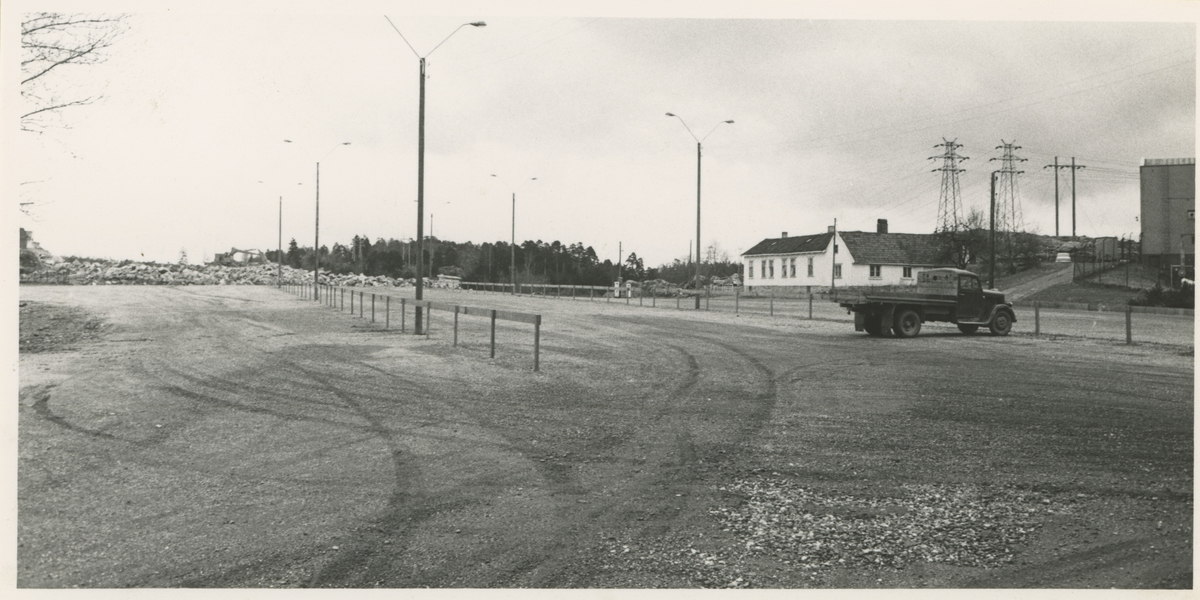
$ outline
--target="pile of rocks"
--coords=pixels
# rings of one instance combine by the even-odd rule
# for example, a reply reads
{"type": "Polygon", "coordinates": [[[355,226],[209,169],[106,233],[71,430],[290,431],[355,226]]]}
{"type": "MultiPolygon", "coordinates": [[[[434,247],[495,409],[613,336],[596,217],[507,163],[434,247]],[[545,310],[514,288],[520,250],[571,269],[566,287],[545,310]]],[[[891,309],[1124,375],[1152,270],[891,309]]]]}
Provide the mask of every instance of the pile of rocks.
{"type": "MultiPolygon", "coordinates": [[[[127,261],[96,261],[75,259],[45,266],[37,270],[21,274],[21,282],[78,285],[272,285],[279,281],[285,284],[312,284],[313,272],[272,264],[262,264],[246,266],[159,264],[127,261]]],[[[319,282],[330,285],[352,287],[399,287],[415,285],[415,280],[356,274],[335,274],[321,271],[319,282]]],[[[444,284],[434,277],[428,281],[428,287],[449,287],[449,282],[444,284]]]]}

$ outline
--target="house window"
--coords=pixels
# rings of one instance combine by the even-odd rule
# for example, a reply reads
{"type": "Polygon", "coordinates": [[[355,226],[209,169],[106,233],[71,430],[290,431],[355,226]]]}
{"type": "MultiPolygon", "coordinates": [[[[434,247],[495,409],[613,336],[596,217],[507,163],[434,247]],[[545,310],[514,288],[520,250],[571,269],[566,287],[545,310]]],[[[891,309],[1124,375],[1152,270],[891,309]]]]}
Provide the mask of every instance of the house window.
{"type": "Polygon", "coordinates": [[[790,276],[794,279],[796,276],[796,264],[795,266],[796,258],[791,258],[790,261],[790,276]]]}
{"type": "Polygon", "coordinates": [[[881,265],[869,265],[869,278],[881,278],[881,265]]]}
{"type": "Polygon", "coordinates": [[[834,264],[834,279],[838,279],[842,278],[842,264],[834,264]]]}
{"type": "Polygon", "coordinates": [[[905,266],[907,267],[903,267],[903,277],[906,278],[912,278],[912,267],[905,266]]]}
{"type": "Polygon", "coordinates": [[[769,278],[773,279],[774,277],[774,259],[770,259],[768,262],[769,270],[769,278]]]}
{"type": "Polygon", "coordinates": [[[807,274],[810,278],[814,276],[814,257],[808,257],[807,274]]]}
{"type": "Polygon", "coordinates": [[[760,266],[761,267],[760,274],[760,278],[767,278],[767,261],[762,259],[760,266]]]}
{"type": "Polygon", "coordinates": [[[753,261],[749,261],[748,264],[748,278],[754,278],[754,272],[753,261]]]}

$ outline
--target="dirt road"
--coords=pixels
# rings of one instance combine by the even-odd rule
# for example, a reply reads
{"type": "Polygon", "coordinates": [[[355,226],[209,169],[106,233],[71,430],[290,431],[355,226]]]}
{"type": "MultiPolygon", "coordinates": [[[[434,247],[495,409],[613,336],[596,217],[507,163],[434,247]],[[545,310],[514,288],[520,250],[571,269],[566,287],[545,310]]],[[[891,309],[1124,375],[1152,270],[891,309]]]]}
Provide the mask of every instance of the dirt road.
{"type": "Polygon", "coordinates": [[[466,320],[454,349],[445,315],[437,315],[428,341],[264,287],[111,287],[22,287],[21,298],[36,307],[75,306],[106,323],[95,340],[75,339],[66,351],[25,352],[20,358],[18,586],[44,587],[1191,587],[1193,357],[1186,349],[933,333],[910,340],[870,339],[838,323],[776,320],[722,314],[652,313],[618,305],[472,295],[467,303],[543,313],[542,372],[531,373],[532,338],[527,326],[501,323],[497,359],[488,360],[486,322],[466,320]]]}

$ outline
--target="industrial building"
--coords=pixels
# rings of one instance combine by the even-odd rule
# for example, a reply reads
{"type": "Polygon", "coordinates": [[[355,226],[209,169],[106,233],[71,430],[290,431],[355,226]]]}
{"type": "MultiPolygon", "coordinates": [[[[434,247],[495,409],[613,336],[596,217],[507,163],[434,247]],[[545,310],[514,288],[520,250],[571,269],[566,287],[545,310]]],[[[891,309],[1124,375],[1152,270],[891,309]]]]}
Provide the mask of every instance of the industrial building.
{"type": "Polygon", "coordinates": [[[1174,159],[1144,159],[1140,170],[1141,204],[1139,221],[1141,228],[1141,256],[1144,264],[1165,271],[1171,268],[1174,281],[1178,279],[1180,265],[1195,268],[1195,158],[1179,158],[1174,159]]]}

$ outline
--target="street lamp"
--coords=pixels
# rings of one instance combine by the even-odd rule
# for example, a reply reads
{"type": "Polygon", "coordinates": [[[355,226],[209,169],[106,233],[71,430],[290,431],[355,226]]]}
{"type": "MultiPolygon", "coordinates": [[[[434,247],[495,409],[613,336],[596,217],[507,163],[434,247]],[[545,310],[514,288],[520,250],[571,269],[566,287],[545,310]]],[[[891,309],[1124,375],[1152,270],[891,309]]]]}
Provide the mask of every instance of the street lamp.
{"type": "MultiPolygon", "coordinates": [[[[512,238],[510,244],[511,260],[510,273],[510,277],[512,281],[512,294],[515,295],[516,284],[515,275],[515,190],[509,186],[512,197],[512,238]]],[[[537,181],[536,177],[525,180],[521,187],[532,181],[537,181]]],[[[508,186],[507,182],[502,178],[495,174],[491,174],[492,177],[496,177],[502,181],[508,186]]]]}
{"type": "MultiPolygon", "coordinates": [[[[350,142],[344,142],[336,145],[327,152],[321,158],[316,161],[316,188],[315,192],[316,198],[314,253],[314,301],[319,300],[319,193],[319,163],[339,146],[350,145],[350,142]]],[[[292,140],[284,139],[284,143],[294,143],[292,140]]]]}
{"type": "Polygon", "coordinates": [[[700,297],[699,293],[700,279],[701,249],[701,236],[700,232],[701,218],[701,166],[702,142],[722,124],[733,124],[734,120],[727,120],[720,122],[702,138],[697,138],[690,128],[682,118],[668,111],[665,116],[678,118],[697,143],[697,206],[696,229],[696,271],[695,276],[697,293],[695,299],[695,309],[700,310],[700,297]]]}
{"type": "MultiPolygon", "coordinates": [[[[417,198],[417,247],[418,263],[416,282],[415,297],[419,302],[423,296],[423,285],[422,262],[423,213],[424,203],[423,192],[424,170],[425,102],[426,58],[459,30],[464,26],[483,27],[487,24],[482,21],[464,23],[454,30],[436,46],[423,56],[417,52],[390,19],[384,16],[419,59],[419,71],[420,75],[419,98],[418,185],[417,198]]],[[[422,309],[418,304],[414,309],[414,333],[418,335],[422,334],[422,309]]]]}
{"type": "MultiPolygon", "coordinates": [[[[283,258],[282,249],[282,195],[280,195],[279,200],[278,242],[277,257],[278,264],[277,273],[277,288],[281,287],[282,271],[283,258]]],[[[265,183],[260,180],[260,184],[265,183]]],[[[302,185],[302,183],[297,183],[297,185],[302,185]]]]}

